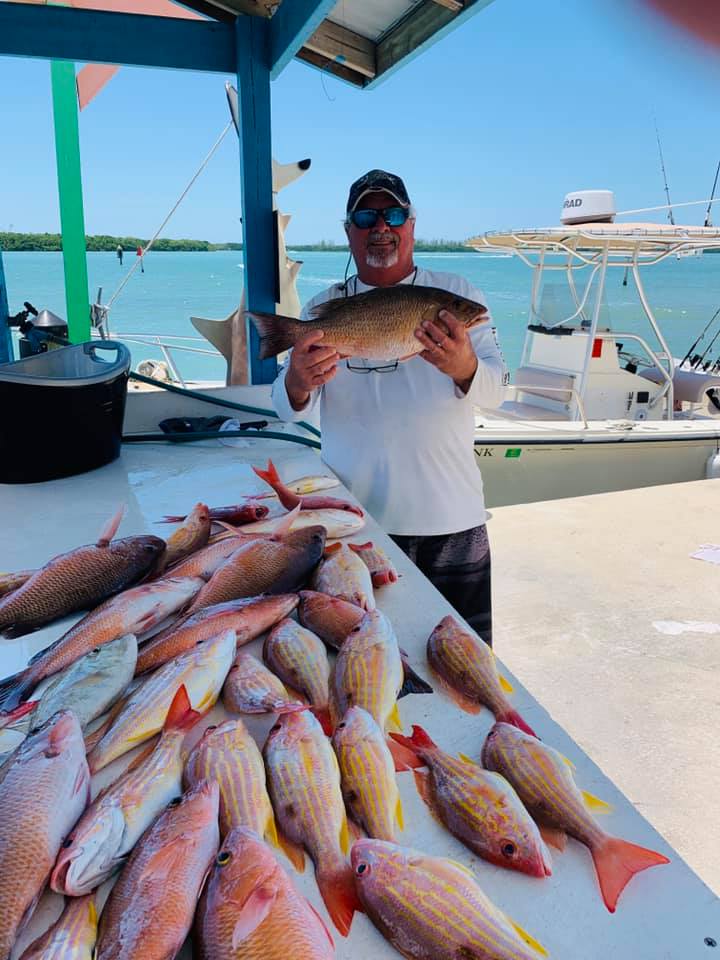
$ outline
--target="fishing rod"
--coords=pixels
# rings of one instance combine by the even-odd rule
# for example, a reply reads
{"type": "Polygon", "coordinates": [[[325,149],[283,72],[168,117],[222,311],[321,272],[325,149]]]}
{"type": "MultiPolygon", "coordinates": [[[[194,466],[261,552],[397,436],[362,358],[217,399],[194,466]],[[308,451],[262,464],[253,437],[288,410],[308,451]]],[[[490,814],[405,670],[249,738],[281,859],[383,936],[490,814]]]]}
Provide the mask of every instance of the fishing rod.
{"type": "Polygon", "coordinates": [[[669,190],[662,148],[656,118],[654,118],[656,136],[660,158],[662,172],[664,180],[664,187],[667,200],[668,210],[668,218],[671,225],[675,225],[675,224],[669,192],[669,190]]]}
{"type": "Polygon", "coordinates": [[[693,354],[695,350],[710,328],[715,320],[720,314],[720,308],[718,308],[704,328],[690,347],[685,355],[679,365],[681,367],[693,354]]]}
{"type": "Polygon", "coordinates": [[[719,174],[720,174],[720,160],[719,162],[716,171],[710,199],[707,210],[704,225],[706,227],[712,226],[711,217],[711,209],[719,174]]]}
{"type": "Polygon", "coordinates": [[[704,367],[703,364],[705,358],[712,348],[720,336],[720,327],[707,347],[703,354],[692,360],[695,362],[691,362],[692,369],[696,369],[701,366],[706,372],[711,363],[709,362],[704,367]]]}

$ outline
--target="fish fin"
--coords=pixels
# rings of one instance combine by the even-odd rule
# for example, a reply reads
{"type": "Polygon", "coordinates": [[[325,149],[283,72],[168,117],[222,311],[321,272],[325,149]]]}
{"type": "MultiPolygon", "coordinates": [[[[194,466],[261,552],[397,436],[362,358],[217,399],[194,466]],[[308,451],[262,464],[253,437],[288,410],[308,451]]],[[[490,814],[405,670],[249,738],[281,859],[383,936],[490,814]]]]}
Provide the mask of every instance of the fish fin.
{"type": "Polygon", "coordinates": [[[340,848],[343,854],[347,855],[350,847],[349,828],[347,817],[344,816],[340,827],[339,840],[340,848]]]}
{"type": "Polygon", "coordinates": [[[425,761],[419,758],[414,750],[410,747],[406,745],[405,741],[411,742],[409,738],[401,737],[400,741],[394,738],[401,736],[391,731],[386,741],[390,752],[394,762],[395,772],[402,772],[425,765],[425,761]]]}
{"type": "Polygon", "coordinates": [[[316,718],[320,723],[326,736],[331,737],[333,732],[333,727],[329,707],[311,707],[311,711],[316,718]]]}
{"type": "Polygon", "coordinates": [[[607,837],[604,842],[591,850],[604,902],[609,912],[614,913],[619,896],[633,875],[653,866],[669,863],[668,858],[661,854],[616,837],[607,837]]]}
{"type": "Polygon", "coordinates": [[[412,736],[408,738],[398,734],[392,733],[391,736],[394,741],[403,745],[416,752],[420,749],[431,749],[437,746],[424,729],[419,725],[412,725],[412,736]]]}
{"type": "Polygon", "coordinates": [[[545,824],[538,824],[538,828],[541,836],[547,845],[552,847],[561,852],[565,851],[567,844],[567,834],[561,829],[545,824]]]}
{"type": "Polygon", "coordinates": [[[356,553],[360,553],[365,550],[372,549],[373,545],[372,541],[369,541],[363,544],[348,543],[347,545],[352,551],[356,553]]]}
{"type": "Polygon", "coordinates": [[[146,876],[151,874],[168,876],[182,869],[187,859],[188,850],[187,843],[182,842],[169,844],[159,848],[149,857],[144,866],[141,876],[146,876]]]}
{"type": "Polygon", "coordinates": [[[326,923],[312,903],[306,898],[305,899],[307,905],[318,920],[327,936],[333,950],[335,947],[334,939],[326,923]]]}
{"type": "Polygon", "coordinates": [[[575,764],[568,758],[560,753],[560,756],[564,764],[566,764],[573,772],[576,768],[575,764]]]}
{"type": "Polygon", "coordinates": [[[396,701],[389,715],[387,726],[393,728],[397,732],[402,731],[402,724],[399,713],[398,705],[396,701]]]}
{"type": "Polygon", "coordinates": [[[274,814],[271,809],[264,831],[264,839],[277,849],[282,849],[279,838],[276,824],[274,814]]]}
{"type": "Polygon", "coordinates": [[[613,806],[609,803],[597,797],[586,791],[581,791],[583,799],[587,808],[596,814],[610,814],[613,810],[613,806]]]}
{"type": "Polygon", "coordinates": [[[340,542],[337,542],[326,545],[324,551],[324,557],[330,556],[338,551],[342,548],[342,544],[340,542]]]}
{"type": "Polygon", "coordinates": [[[236,920],[233,930],[232,941],[232,946],[235,951],[262,923],[267,917],[275,902],[278,893],[276,884],[265,881],[254,888],[240,909],[239,913],[235,914],[236,920]]]}
{"type": "Polygon", "coordinates": [[[290,531],[301,509],[301,504],[299,503],[286,514],[280,518],[276,527],[272,535],[272,539],[279,540],[286,536],[290,531]]]}
{"type": "Polygon", "coordinates": [[[482,709],[482,705],[466,696],[457,690],[450,684],[435,670],[432,671],[441,689],[460,709],[469,714],[476,715],[480,713],[482,709]]]}
{"type": "Polygon", "coordinates": [[[536,952],[541,956],[545,957],[549,956],[547,950],[533,937],[511,918],[506,915],[505,916],[507,920],[522,940],[536,952]]]}
{"type": "Polygon", "coordinates": [[[402,804],[401,797],[398,791],[398,796],[396,806],[395,815],[396,821],[400,830],[404,832],[404,817],[402,804]]]}
{"type": "Polygon", "coordinates": [[[501,714],[496,714],[496,721],[510,724],[530,735],[539,739],[533,729],[528,725],[517,711],[513,709],[509,709],[501,714]]]}
{"type": "Polygon", "coordinates": [[[476,767],[478,766],[477,762],[463,753],[459,753],[458,756],[460,760],[467,764],[470,764],[476,767]]]}
{"type": "Polygon", "coordinates": [[[12,726],[29,713],[36,709],[40,701],[38,700],[32,700],[21,704],[9,712],[0,713],[0,728],[4,728],[12,726]]]}
{"type": "Polygon", "coordinates": [[[433,693],[433,687],[417,674],[406,659],[402,656],[402,663],[404,671],[404,678],[402,686],[397,698],[399,699],[409,694],[429,694],[433,693]]]}
{"type": "Polygon", "coordinates": [[[0,682],[0,708],[7,712],[14,711],[28,695],[36,682],[30,677],[30,669],[27,668],[11,676],[6,678],[0,682]]]}
{"type": "Polygon", "coordinates": [[[274,488],[275,484],[281,484],[281,479],[277,470],[277,469],[271,459],[269,459],[265,471],[252,465],[252,468],[256,475],[274,488]]]}
{"type": "Polygon", "coordinates": [[[88,903],[88,918],[91,929],[97,930],[98,914],[95,898],[95,891],[90,896],[88,903]]]}
{"type": "Polygon", "coordinates": [[[355,888],[352,870],[349,864],[344,861],[330,869],[317,871],[316,878],[321,895],[330,916],[337,929],[344,938],[348,936],[352,922],[353,916],[356,911],[363,912],[355,888]]]}
{"type": "Polygon", "coordinates": [[[305,853],[303,847],[288,839],[281,830],[277,830],[278,842],[279,847],[291,863],[298,873],[303,873],[305,869],[305,853]]]}
{"type": "Polygon", "coordinates": [[[109,545],[116,533],[124,516],[127,504],[123,503],[112,517],[106,522],[101,531],[96,544],[99,547],[105,547],[109,545]]]}
{"type": "Polygon", "coordinates": [[[510,682],[502,675],[499,674],[498,677],[501,688],[505,693],[511,694],[514,692],[514,688],[510,682]]]}
{"type": "Polygon", "coordinates": [[[302,336],[304,323],[296,319],[283,316],[254,311],[246,311],[252,320],[260,336],[260,342],[259,359],[267,359],[273,357],[292,347],[299,336],[302,336]]]}
{"type": "Polygon", "coordinates": [[[202,713],[193,709],[184,683],[178,689],[170,705],[163,727],[163,732],[171,730],[180,730],[189,729],[202,717],[202,713]]]}

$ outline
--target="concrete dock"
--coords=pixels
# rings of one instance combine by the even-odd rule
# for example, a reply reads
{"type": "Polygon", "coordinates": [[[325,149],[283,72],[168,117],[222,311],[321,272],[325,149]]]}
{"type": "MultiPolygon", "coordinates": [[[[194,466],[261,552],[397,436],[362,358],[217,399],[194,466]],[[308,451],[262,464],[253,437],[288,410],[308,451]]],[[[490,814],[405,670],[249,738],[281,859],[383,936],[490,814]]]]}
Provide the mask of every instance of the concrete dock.
{"type": "Polygon", "coordinates": [[[690,557],[703,543],[720,544],[720,479],[494,509],[489,525],[493,555],[495,651],[527,689],[716,893],[720,893],[720,828],[717,818],[720,786],[720,566],[690,557]]]}

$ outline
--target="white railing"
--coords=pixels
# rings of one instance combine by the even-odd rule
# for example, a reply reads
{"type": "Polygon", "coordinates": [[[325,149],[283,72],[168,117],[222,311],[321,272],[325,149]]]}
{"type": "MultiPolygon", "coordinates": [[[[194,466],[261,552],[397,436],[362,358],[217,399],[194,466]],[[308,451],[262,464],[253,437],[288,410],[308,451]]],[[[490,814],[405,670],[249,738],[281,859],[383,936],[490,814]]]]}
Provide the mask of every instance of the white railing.
{"type": "MultiPolygon", "coordinates": [[[[589,429],[589,424],[586,417],[583,403],[580,395],[574,386],[556,387],[551,387],[543,385],[540,387],[536,384],[525,384],[511,383],[507,386],[517,391],[523,391],[532,395],[539,396],[546,392],[566,394],[570,394],[571,398],[577,405],[577,409],[585,429],[589,429]]],[[[570,409],[570,403],[565,403],[566,409],[570,409]]],[[[553,412],[548,408],[546,408],[549,414],[553,412]]],[[[499,411],[493,411],[495,415],[499,411]]]]}
{"type": "Polygon", "coordinates": [[[186,383],[173,357],[173,351],[205,355],[210,357],[224,359],[219,351],[186,344],[209,344],[203,337],[127,333],[119,331],[111,334],[112,339],[154,347],[160,350],[174,378],[184,387],[186,383]]]}

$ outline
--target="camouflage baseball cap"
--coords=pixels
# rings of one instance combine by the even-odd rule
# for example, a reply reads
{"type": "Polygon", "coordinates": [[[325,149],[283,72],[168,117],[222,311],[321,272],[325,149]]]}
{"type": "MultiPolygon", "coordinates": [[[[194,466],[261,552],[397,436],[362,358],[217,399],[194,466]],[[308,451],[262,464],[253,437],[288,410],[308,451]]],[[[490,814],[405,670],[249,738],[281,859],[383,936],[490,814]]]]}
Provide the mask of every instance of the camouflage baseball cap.
{"type": "Polygon", "coordinates": [[[402,206],[406,207],[410,206],[410,200],[405,185],[399,176],[377,169],[373,169],[362,176],[351,185],[347,203],[347,212],[351,213],[365,195],[377,192],[385,192],[389,194],[402,206]]]}

